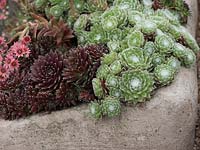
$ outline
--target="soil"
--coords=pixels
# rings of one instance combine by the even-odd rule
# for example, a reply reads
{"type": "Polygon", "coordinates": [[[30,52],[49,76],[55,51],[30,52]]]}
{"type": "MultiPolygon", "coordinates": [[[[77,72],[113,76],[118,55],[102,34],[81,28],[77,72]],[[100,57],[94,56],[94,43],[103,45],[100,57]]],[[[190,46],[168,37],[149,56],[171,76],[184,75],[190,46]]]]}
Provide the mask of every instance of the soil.
{"type": "MultiPolygon", "coordinates": [[[[198,117],[199,115],[198,120],[196,126],[196,131],[195,144],[193,150],[200,150],[200,106],[197,108],[199,108],[198,111],[198,117]]],[[[198,81],[199,87],[198,85],[199,89],[199,104],[200,102],[200,53],[198,56],[197,66],[198,68],[198,81]]],[[[199,20],[197,32],[197,41],[200,45],[200,16],[199,16],[199,20]]],[[[199,3],[199,13],[200,15],[200,1],[198,1],[199,3]]]]}

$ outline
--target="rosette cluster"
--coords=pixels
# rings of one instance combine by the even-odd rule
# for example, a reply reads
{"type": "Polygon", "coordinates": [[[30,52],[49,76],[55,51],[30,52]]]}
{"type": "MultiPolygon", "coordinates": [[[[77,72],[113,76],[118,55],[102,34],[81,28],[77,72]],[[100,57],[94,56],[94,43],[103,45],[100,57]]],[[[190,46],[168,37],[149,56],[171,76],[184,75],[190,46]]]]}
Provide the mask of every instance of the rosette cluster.
{"type": "MultiPolygon", "coordinates": [[[[199,51],[199,47],[192,35],[181,24],[178,16],[168,9],[153,9],[153,3],[150,1],[144,1],[140,2],[137,0],[115,0],[110,8],[101,13],[84,16],[86,18],[79,27],[77,26],[83,16],[80,16],[76,22],[74,28],[75,32],[80,40],[78,42],[83,45],[93,43],[106,43],[110,51],[109,54],[105,54],[101,61],[101,65],[97,71],[96,77],[93,80],[93,89],[98,101],[99,107],[102,107],[103,103],[110,103],[108,97],[122,103],[131,103],[135,104],[149,100],[152,96],[155,90],[161,87],[169,85],[175,78],[180,69],[181,66],[186,67],[191,67],[195,62],[196,58],[195,54],[199,51]],[[80,26],[85,26],[84,29],[80,26]]],[[[99,118],[103,115],[111,116],[102,110],[104,109],[98,109],[95,117],[95,111],[92,111],[95,118],[99,118]]],[[[95,104],[95,108],[97,108],[97,104],[95,104]]]]}

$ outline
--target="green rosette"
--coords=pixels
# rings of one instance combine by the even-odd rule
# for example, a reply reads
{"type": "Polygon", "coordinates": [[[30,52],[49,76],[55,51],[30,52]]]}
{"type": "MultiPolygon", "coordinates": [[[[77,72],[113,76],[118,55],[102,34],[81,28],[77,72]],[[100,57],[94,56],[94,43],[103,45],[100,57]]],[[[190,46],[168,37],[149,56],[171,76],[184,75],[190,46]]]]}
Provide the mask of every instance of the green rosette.
{"type": "Polygon", "coordinates": [[[155,33],[157,29],[157,25],[153,22],[150,20],[144,20],[143,22],[142,20],[141,29],[141,30],[144,34],[151,35],[155,33]]]}
{"type": "Polygon", "coordinates": [[[172,48],[173,48],[175,43],[173,39],[172,38],[168,36],[163,34],[164,35],[157,35],[155,39],[155,45],[157,49],[158,49],[160,53],[170,53],[172,52],[172,48]]]}
{"type": "Polygon", "coordinates": [[[89,111],[91,116],[96,119],[100,119],[102,116],[102,112],[101,105],[99,103],[95,102],[91,102],[89,105],[89,111]]]}
{"type": "Polygon", "coordinates": [[[105,83],[107,87],[113,87],[118,88],[119,86],[119,77],[118,76],[110,75],[106,78],[106,82],[105,83]]]}
{"type": "Polygon", "coordinates": [[[115,52],[110,52],[109,54],[105,54],[103,58],[102,56],[102,59],[101,63],[104,64],[110,65],[112,63],[116,60],[118,59],[118,54],[115,52]]]}
{"type": "Polygon", "coordinates": [[[181,29],[182,35],[184,38],[187,44],[195,53],[199,52],[200,49],[195,39],[189,32],[186,28],[182,26],[181,29]]]}
{"type": "Polygon", "coordinates": [[[196,58],[195,54],[192,50],[188,49],[187,49],[183,58],[183,62],[184,66],[189,68],[190,67],[196,62],[196,58]]]}
{"type": "Polygon", "coordinates": [[[148,56],[148,57],[152,55],[152,53],[153,55],[156,49],[155,46],[156,45],[152,42],[146,42],[143,49],[144,50],[144,54],[148,56]]]}
{"type": "Polygon", "coordinates": [[[98,77],[96,78],[105,79],[106,79],[110,72],[110,69],[108,65],[104,64],[103,64],[98,68],[96,76],[98,77]]]}
{"type": "Polygon", "coordinates": [[[35,0],[34,4],[37,9],[39,9],[43,7],[47,4],[48,0],[35,0]]]}
{"type": "Polygon", "coordinates": [[[92,27],[90,32],[88,32],[88,37],[87,41],[88,39],[88,44],[93,44],[106,43],[107,41],[107,36],[106,32],[104,32],[102,27],[98,25],[96,25],[92,27]]]}
{"type": "Polygon", "coordinates": [[[178,40],[182,35],[181,31],[180,30],[180,26],[172,25],[171,24],[168,32],[172,35],[174,39],[178,40]]]}
{"type": "Polygon", "coordinates": [[[92,24],[99,24],[99,23],[101,19],[100,19],[102,14],[104,13],[101,11],[97,11],[92,13],[89,15],[89,20],[91,23],[92,24]]]}
{"type": "Polygon", "coordinates": [[[62,0],[47,0],[52,4],[50,5],[55,5],[60,3],[62,0]]]}
{"type": "Polygon", "coordinates": [[[101,84],[101,80],[97,78],[94,78],[92,81],[93,90],[96,97],[97,95],[98,98],[102,98],[104,96],[104,92],[101,84]]]}
{"type": "Polygon", "coordinates": [[[106,10],[108,7],[108,5],[107,0],[87,0],[87,10],[88,8],[89,12],[102,11],[106,10]]]}
{"type": "Polygon", "coordinates": [[[125,9],[123,10],[132,9],[141,9],[141,5],[139,1],[137,0],[115,0],[113,3],[113,5],[116,5],[120,7],[120,9],[125,9]]]}
{"type": "Polygon", "coordinates": [[[170,66],[175,70],[177,71],[175,72],[178,72],[181,66],[181,62],[176,58],[172,56],[173,57],[168,58],[168,60],[167,60],[166,64],[170,66]]]}
{"type": "Polygon", "coordinates": [[[122,70],[122,66],[120,61],[118,60],[114,61],[111,65],[110,63],[109,69],[110,67],[110,73],[115,74],[113,75],[119,74],[122,70]]]}
{"type": "Polygon", "coordinates": [[[144,19],[144,14],[138,11],[134,10],[128,10],[128,18],[129,24],[134,25],[138,23],[139,22],[143,21],[144,19]]]}
{"type": "Polygon", "coordinates": [[[179,25],[180,24],[179,19],[179,18],[170,11],[167,9],[159,9],[157,12],[157,14],[163,17],[164,17],[170,21],[170,23],[174,24],[175,25],[179,25]]]}
{"type": "Polygon", "coordinates": [[[121,10],[118,6],[113,6],[111,7],[110,8],[110,9],[104,12],[101,17],[103,18],[112,17],[110,16],[115,17],[116,17],[118,21],[118,25],[120,26],[124,26],[126,23],[128,16],[127,17],[127,12],[125,10],[121,10]]]}
{"type": "Polygon", "coordinates": [[[154,87],[154,81],[152,77],[149,73],[150,72],[144,71],[140,71],[130,70],[122,73],[122,78],[120,86],[120,88],[123,94],[123,96],[125,99],[125,101],[132,103],[143,102],[151,97],[151,92],[153,91],[154,87]]]}
{"type": "Polygon", "coordinates": [[[174,56],[181,60],[184,58],[186,50],[186,49],[187,48],[179,43],[175,43],[173,50],[174,51],[172,51],[174,56]]]}
{"type": "Polygon", "coordinates": [[[102,18],[101,23],[102,27],[104,30],[105,31],[109,31],[113,30],[118,27],[118,22],[117,17],[112,16],[108,16],[110,17],[102,18]]]}
{"type": "Polygon", "coordinates": [[[142,47],[144,44],[145,40],[144,39],[144,34],[143,36],[142,32],[138,31],[136,31],[127,36],[127,39],[128,43],[127,41],[129,48],[139,47],[142,47]]]}
{"type": "Polygon", "coordinates": [[[118,88],[112,87],[108,87],[109,91],[109,95],[113,97],[120,98],[118,99],[123,98],[122,95],[123,97],[122,91],[118,88]]]}
{"type": "Polygon", "coordinates": [[[120,42],[118,41],[109,41],[107,44],[108,47],[110,51],[117,52],[121,51],[120,50],[120,42]]]}
{"type": "Polygon", "coordinates": [[[153,67],[155,67],[165,62],[165,55],[158,53],[154,53],[152,56],[152,63],[153,67]]]}
{"type": "Polygon", "coordinates": [[[75,9],[79,12],[83,12],[85,8],[85,4],[87,4],[82,0],[73,0],[75,9]]]}
{"type": "Polygon", "coordinates": [[[69,5],[69,0],[63,0],[59,3],[60,7],[62,7],[63,10],[69,10],[70,6],[69,5]]]}
{"type": "Polygon", "coordinates": [[[162,17],[157,15],[152,15],[154,16],[149,16],[149,19],[157,25],[158,29],[159,29],[165,32],[168,32],[170,27],[170,23],[168,19],[162,17]]]}
{"type": "Polygon", "coordinates": [[[84,31],[87,26],[88,20],[89,20],[89,16],[85,14],[80,15],[79,17],[74,24],[74,31],[78,32],[79,31],[84,31]]]}
{"type": "Polygon", "coordinates": [[[111,97],[107,97],[103,100],[102,101],[102,105],[101,103],[103,115],[110,117],[114,117],[119,115],[121,111],[121,106],[120,101],[116,98],[111,97]]]}
{"type": "Polygon", "coordinates": [[[50,8],[50,14],[56,18],[58,18],[62,16],[64,11],[59,5],[56,5],[50,8]]]}
{"type": "Polygon", "coordinates": [[[165,85],[169,85],[174,79],[176,71],[172,66],[165,64],[160,64],[162,65],[158,65],[154,70],[154,73],[155,79],[157,82],[159,84],[163,86],[165,85]]]}
{"type": "Polygon", "coordinates": [[[143,50],[142,50],[138,48],[134,48],[130,49],[130,48],[123,51],[119,54],[120,58],[121,61],[123,65],[129,68],[136,69],[146,69],[150,68],[150,61],[149,57],[148,57],[145,55],[144,54],[143,50]]]}
{"type": "Polygon", "coordinates": [[[110,41],[119,41],[123,39],[124,37],[122,30],[118,28],[114,28],[113,30],[109,31],[107,31],[108,35],[109,42],[110,41]]]}

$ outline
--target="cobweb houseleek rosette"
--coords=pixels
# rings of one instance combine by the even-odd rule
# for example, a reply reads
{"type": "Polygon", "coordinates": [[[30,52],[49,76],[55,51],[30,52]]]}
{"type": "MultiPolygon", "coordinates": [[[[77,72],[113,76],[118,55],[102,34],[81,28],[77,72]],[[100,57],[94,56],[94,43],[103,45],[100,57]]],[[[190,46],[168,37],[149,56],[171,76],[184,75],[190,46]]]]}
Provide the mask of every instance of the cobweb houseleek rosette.
{"type": "Polygon", "coordinates": [[[100,102],[102,102],[101,106],[103,115],[110,117],[114,117],[119,115],[121,111],[121,105],[119,99],[111,97],[107,97],[105,98],[100,102]]]}
{"type": "Polygon", "coordinates": [[[149,57],[145,55],[144,54],[143,50],[139,48],[130,48],[128,49],[127,49],[123,51],[119,54],[120,60],[123,65],[129,68],[138,69],[147,69],[151,67],[150,61],[151,62],[149,57]]]}
{"type": "Polygon", "coordinates": [[[157,35],[155,39],[155,45],[159,52],[162,53],[171,53],[172,51],[173,46],[174,48],[175,41],[169,36],[164,34],[162,35],[157,35]]]}
{"type": "Polygon", "coordinates": [[[150,74],[150,73],[146,71],[134,70],[130,70],[122,73],[122,78],[120,84],[120,88],[122,92],[123,96],[127,102],[134,103],[143,102],[151,97],[151,93],[154,89],[154,82],[153,78],[150,74]]]}
{"type": "Polygon", "coordinates": [[[159,85],[163,86],[168,85],[173,81],[176,74],[176,70],[171,66],[166,64],[160,64],[162,65],[158,65],[154,70],[154,73],[155,79],[159,85]]]}

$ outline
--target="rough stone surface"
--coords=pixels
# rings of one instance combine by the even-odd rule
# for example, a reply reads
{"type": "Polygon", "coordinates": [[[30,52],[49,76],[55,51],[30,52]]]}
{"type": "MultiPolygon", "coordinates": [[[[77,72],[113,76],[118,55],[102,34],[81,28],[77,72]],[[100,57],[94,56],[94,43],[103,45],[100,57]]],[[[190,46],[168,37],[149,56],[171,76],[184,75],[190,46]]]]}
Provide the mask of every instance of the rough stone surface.
{"type": "MultiPolygon", "coordinates": [[[[194,137],[194,131],[196,116],[197,90],[197,83],[196,70],[182,68],[175,81],[172,85],[165,88],[160,89],[150,101],[142,105],[135,107],[123,107],[122,115],[116,118],[110,119],[104,119],[100,121],[95,121],[88,117],[88,110],[86,105],[61,111],[51,113],[50,115],[45,114],[33,116],[29,118],[13,121],[0,120],[0,149],[3,150],[191,150],[192,148],[194,137]]],[[[193,16],[189,22],[188,28],[194,36],[195,30],[197,6],[196,0],[188,1],[193,11],[193,16]]]]}

